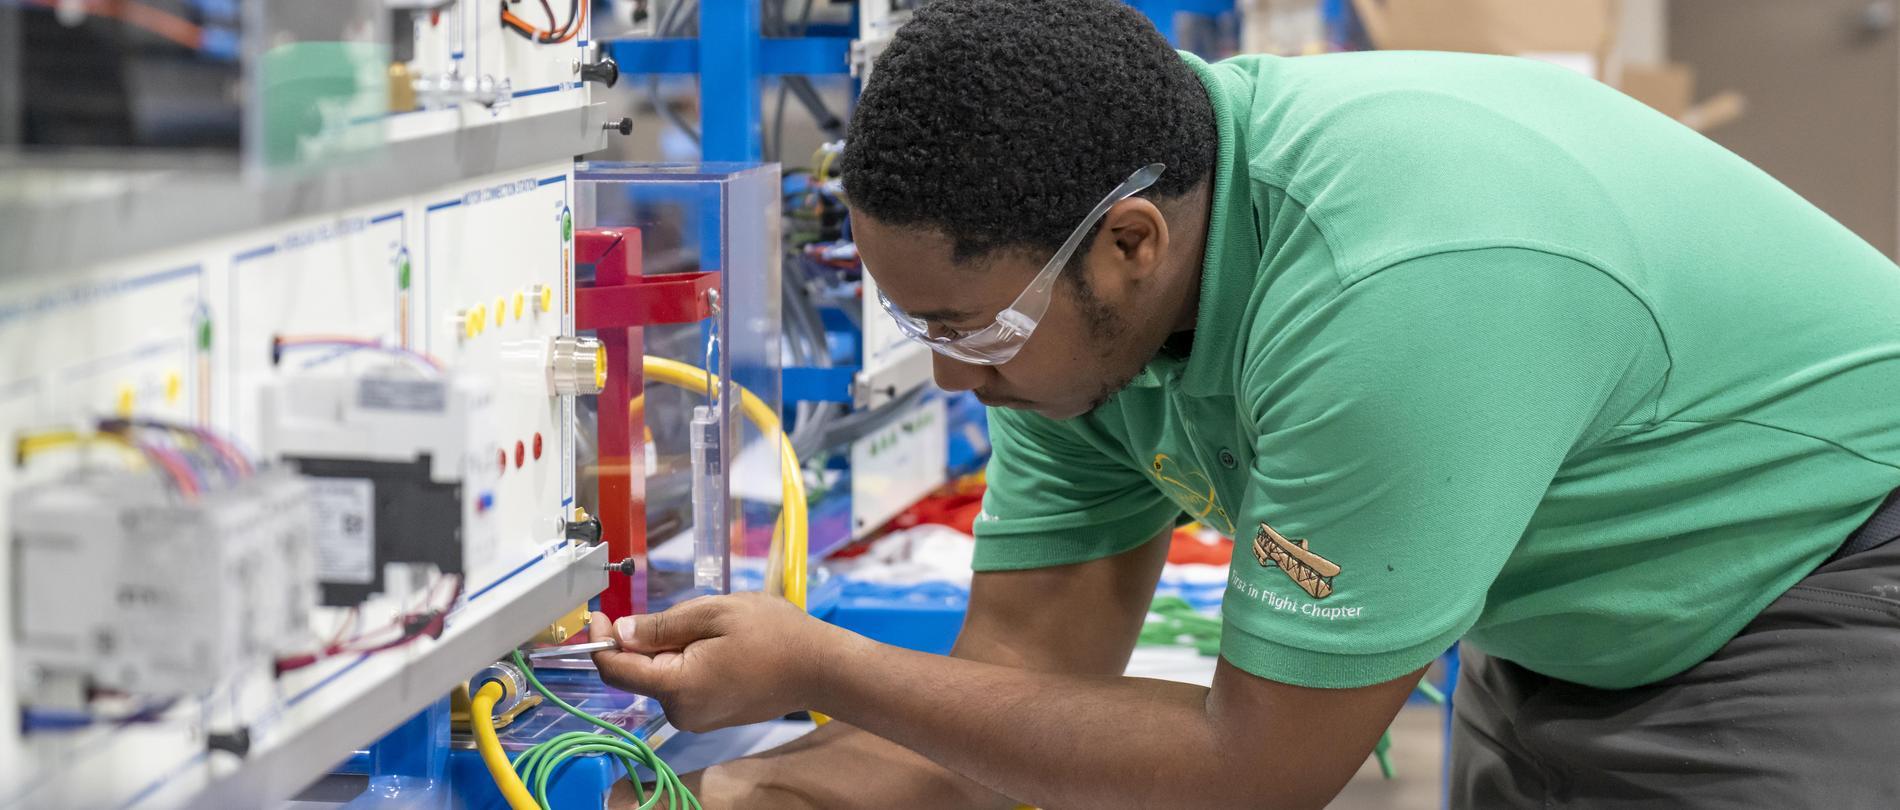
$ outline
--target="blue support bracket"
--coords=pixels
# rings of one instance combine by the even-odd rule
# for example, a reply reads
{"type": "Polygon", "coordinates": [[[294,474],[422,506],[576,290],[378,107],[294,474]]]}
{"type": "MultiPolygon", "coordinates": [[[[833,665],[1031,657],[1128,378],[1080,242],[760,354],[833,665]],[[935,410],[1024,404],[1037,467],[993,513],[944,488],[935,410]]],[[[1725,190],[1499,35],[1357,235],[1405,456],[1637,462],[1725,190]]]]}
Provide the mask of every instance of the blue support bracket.
{"type": "Polygon", "coordinates": [[[803,37],[799,38],[771,38],[762,40],[760,70],[765,75],[844,75],[850,72],[850,47],[853,37],[803,37]]]}
{"type": "Polygon", "coordinates": [[[749,0],[700,3],[698,43],[700,76],[700,103],[703,159],[707,161],[755,162],[762,158],[761,17],[760,3],[749,0]]]}
{"type": "Polygon", "coordinates": [[[782,370],[781,397],[786,402],[832,402],[849,403],[853,401],[851,388],[859,368],[854,366],[834,367],[787,367],[782,370]]]}
{"type": "Polygon", "coordinates": [[[606,42],[605,46],[623,74],[694,74],[698,72],[698,41],[694,39],[642,39],[606,42]]]}

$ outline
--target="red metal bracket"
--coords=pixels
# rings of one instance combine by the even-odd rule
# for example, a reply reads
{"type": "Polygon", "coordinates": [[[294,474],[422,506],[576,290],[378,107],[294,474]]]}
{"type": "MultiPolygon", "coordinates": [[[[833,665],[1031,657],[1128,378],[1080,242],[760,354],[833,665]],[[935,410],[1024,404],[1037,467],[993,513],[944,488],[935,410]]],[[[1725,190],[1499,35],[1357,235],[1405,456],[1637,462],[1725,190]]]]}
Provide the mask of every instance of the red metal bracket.
{"type": "Polygon", "coordinates": [[[643,326],[688,323],[711,317],[718,278],[716,271],[642,276],[641,233],[636,227],[578,230],[575,241],[575,262],[594,265],[594,285],[575,290],[576,329],[595,331],[607,352],[607,382],[598,399],[599,516],[612,561],[635,557],[643,561],[634,577],[612,576],[600,599],[601,610],[610,618],[645,612],[647,592],[644,451],[644,413],[632,407],[643,391],[643,326]]]}
{"type": "Polygon", "coordinates": [[[576,291],[576,326],[582,330],[636,327],[665,324],[692,323],[712,316],[713,294],[718,284],[718,272],[691,272],[647,277],[635,276],[622,285],[581,288],[576,291]]]}

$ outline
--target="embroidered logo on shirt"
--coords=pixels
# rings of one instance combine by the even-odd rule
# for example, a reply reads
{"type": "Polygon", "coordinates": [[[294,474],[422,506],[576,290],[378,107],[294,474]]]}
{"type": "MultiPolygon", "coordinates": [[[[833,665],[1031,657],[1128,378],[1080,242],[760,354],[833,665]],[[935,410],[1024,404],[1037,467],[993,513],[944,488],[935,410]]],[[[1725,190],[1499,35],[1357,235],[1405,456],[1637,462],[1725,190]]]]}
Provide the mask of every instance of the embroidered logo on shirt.
{"type": "Polygon", "coordinates": [[[1234,525],[1227,512],[1219,501],[1214,484],[1206,474],[1198,470],[1186,469],[1167,453],[1155,453],[1151,463],[1152,473],[1164,492],[1195,520],[1229,537],[1234,537],[1234,525]]]}
{"type": "Polygon", "coordinates": [[[1255,536],[1253,545],[1255,554],[1262,567],[1278,567],[1297,585],[1314,598],[1323,599],[1333,594],[1333,580],[1342,570],[1339,566],[1311,551],[1307,540],[1290,541],[1263,522],[1255,536]]]}

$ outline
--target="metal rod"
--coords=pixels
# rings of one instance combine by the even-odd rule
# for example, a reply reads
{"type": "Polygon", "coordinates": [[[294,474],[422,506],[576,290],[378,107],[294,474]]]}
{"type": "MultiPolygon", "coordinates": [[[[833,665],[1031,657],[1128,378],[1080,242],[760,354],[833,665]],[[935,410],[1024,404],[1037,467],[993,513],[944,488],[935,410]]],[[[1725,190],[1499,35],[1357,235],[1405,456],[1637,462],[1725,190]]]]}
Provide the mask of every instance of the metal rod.
{"type": "Polygon", "coordinates": [[[586,654],[604,650],[619,649],[618,641],[609,640],[554,647],[542,648],[526,651],[525,656],[531,659],[586,654]]]}

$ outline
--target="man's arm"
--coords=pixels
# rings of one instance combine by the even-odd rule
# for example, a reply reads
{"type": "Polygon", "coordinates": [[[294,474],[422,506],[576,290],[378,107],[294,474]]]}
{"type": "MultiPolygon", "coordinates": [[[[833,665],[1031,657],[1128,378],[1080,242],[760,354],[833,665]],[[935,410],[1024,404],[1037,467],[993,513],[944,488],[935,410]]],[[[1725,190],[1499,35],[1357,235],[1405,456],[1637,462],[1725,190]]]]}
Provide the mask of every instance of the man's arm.
{"type": "MultiPolygon", "coordinates": [[[[1044,671],[919,653],[877,643],[806,616],[785,602],[757,593],[692,600],[660,614],[636,617],[631,634],[620,633],[621,649],[594,655],[604,680],[658,698],[677,727],[702,730],[765,720],[801,706],[824,711],[961,774],[988,789],[1045,807],[1324,807],[1363,761],[1424,670],[1357,689],[1313,689],[1268,681],[1221,661],[1212,688],[1111,675],[1044,671]]],[[[808,762],[812,788],[769,790],[747,798],[781,802],[796,796],[823,806],[834,796],[857,806],[880,760],[808,762]]],[[[905,796],[912,806],[933,802],[905,796]]]]}
{"type": "MultiPolygon", "coordinates": [[[[1168,547],[1168,531],[1134,549],[1100,560],[1048,568],[977,573],[973,579],[968,614],[951,655],[960,659],[1036,671],[1115,676],[1124,670],[1146,613],[1168,547]]],[[[798,740],[768,752],[718,765],[687,778],[708,808],[746,806],[847,808],[854,807],[1011,808],[1016,803],[903,747],[844,722],[833,722],[798,740]]]]}
{"type": "Polygon", "coordinates": [[[914,653],[854,638],[843,642],[851,651],[813,681],[811,704],[903,744],[983,785],[1046,808],[1233,808],[1321,808],[1330,802],[1366,757],[1425,670],[1365,688],[1329,690],[1292,686],[1258,678],[1222,660],[1211,688],[1148,679],[1033,672],[974,662],[922,660],[914,653]]]}

